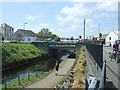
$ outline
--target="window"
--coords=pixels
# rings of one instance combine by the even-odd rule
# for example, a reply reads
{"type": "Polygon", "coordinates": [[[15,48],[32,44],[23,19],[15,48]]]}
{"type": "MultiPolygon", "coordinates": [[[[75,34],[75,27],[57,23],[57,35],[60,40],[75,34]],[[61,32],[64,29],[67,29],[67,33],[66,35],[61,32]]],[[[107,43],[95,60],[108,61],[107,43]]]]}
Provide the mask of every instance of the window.
{"type": "Polygon", "coordinates": [[[5,31],[6,33],[6,29],[5,27],[5,31]]]}
{"type": "Polygon", "coordinates": [[[30,38],[28,38],[28,41],[30,41],[30,38]]]}

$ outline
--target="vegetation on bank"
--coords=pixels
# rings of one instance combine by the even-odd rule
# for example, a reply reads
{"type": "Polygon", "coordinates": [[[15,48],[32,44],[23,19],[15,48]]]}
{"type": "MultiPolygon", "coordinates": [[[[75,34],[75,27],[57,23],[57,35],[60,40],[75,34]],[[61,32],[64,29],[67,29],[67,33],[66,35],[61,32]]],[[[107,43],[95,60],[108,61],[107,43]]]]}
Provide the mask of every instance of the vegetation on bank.
{"type": "Polygon", "coordinates": [[[30,59],[35,57],[44,56],[42,55],[47,55],[47,52],[40,49],[39,49],[33,45],[31,44],[26,44],[12,43],[2,43],[2,63],[3,65],[12,63],[16,62],[20,62],[24,60],[30,59]]]}
{"type": "Polygon", "coordinates": [[[72,88],[85,88],[85,80],[87,73],[87,68],[85,56],[85,48],[83,47],[81,47],[80,54],[78,58],[77,59],[77,63],[73,71],[75,72],[74,77],[73,75],[74,79],[74,80],[72,88]]]}

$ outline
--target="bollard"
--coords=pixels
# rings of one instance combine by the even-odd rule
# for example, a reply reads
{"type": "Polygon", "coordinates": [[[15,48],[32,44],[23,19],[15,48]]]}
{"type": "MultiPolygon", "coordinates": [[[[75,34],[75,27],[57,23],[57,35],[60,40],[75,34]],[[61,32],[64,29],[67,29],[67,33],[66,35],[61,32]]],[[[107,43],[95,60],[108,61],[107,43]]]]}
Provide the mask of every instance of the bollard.
{"type": "Polygon", "coordinates": [[[93,61],[94,63],[94,67],[96,65],[95,61],[93,61]]]}
{"type": "Polygon", "coordinates": [[[7,87],[6,82],[6,76],[4,76],[4,80],[5,90],[6,90],[7,87]]]}
{"type": "Polygon", "coordinates": [[[47,65],[45,65],[45,70],[47,73],[47,65]]]}
{"type": "Polygon", "coordinates": [[[36,77],[38,77],[37,72],[37,68],[36,71],[36,77]]]}
{"type": "Polygon", "coordinates": [[[20,76],[18,71],[18,84],[21,85],[20,80],[20,76]]]}
{"type": "Polygon", "coordinates": [[[96,71],[100,70],[99,69],[97,63],[96,66],[96,71]]]}
{"type": "Polygon", "coordinates": [[[28,72],[28,80],[30,80],[30,72],[28,72]]]}

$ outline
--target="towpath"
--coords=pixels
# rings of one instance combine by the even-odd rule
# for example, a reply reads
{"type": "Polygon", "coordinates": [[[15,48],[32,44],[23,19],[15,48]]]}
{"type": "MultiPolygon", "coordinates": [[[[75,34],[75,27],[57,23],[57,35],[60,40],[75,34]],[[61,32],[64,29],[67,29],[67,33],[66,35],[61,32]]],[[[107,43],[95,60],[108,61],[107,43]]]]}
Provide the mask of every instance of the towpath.
{"type": "MultiPolygon", "coordinates": [[[[73,65],[75,60],[76,59],[68,59],[62,62],[63,63],[59,70],[58,75],[59,76],[55,76],[55,70],[51,72],[48,76],[41,80],[37,82],[26,87],[27,88],[51,88],[63,78],[67,73],[73,65]]],[[[61,65],[61,64],[60,63],[60,65],[61,65]]]]}

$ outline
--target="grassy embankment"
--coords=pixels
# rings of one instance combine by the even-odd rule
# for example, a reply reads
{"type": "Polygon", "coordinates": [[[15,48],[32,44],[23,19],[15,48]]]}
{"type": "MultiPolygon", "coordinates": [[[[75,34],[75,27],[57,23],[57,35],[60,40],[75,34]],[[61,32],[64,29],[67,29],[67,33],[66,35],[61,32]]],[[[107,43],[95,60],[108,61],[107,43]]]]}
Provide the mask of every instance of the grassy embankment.
{"type": "MultiPolygon", "coordinates": [[[[43,55],[47,55],[47,52],[44,51],[39,49],[33,45],[31,44],[26,44],[10,43],[2,43],[2,63],[3,65],[12,63],[17,62],[21,62],[21,61],[36,57],[43,56],[43,55]]],[[[32,75],[31,74],[30,79],[29,81],[27,76],[27,78],[22,78],[24,79],[20,80],[20,86],[17,79],[16,81],[15,81],[6,85],[8,89],[9,88],[19,88],[24,87],[24,86],[36,81],[39,80],[44,77],[48,75],[50,72],[46,72],[42,73],[38,73],[36,78],[36,75],[32,75]]],[[[4,90],[4,85],[3,88],[4,90]]]]}
{"type": "Polygon", "coordinates": [[[18,62],[32,58],[42,56],[47,54],[48,53],[44,51],[39,49],[38,48],[31,44],[25,44],[11,43],[2,43],[2,63],[3,65],[12,63],[17,62],[18,62]]]}
{"type": "Polygon", "coordinates": [[[85,50],[83,46],[80,51],[80,54],[78,58],[77,59],[77,63],[73,71],[75,72],[74,76],[74,80],[72,88],[85,88],[85,80],[87,72],[86,60],[85,55],[85,50]]]}

